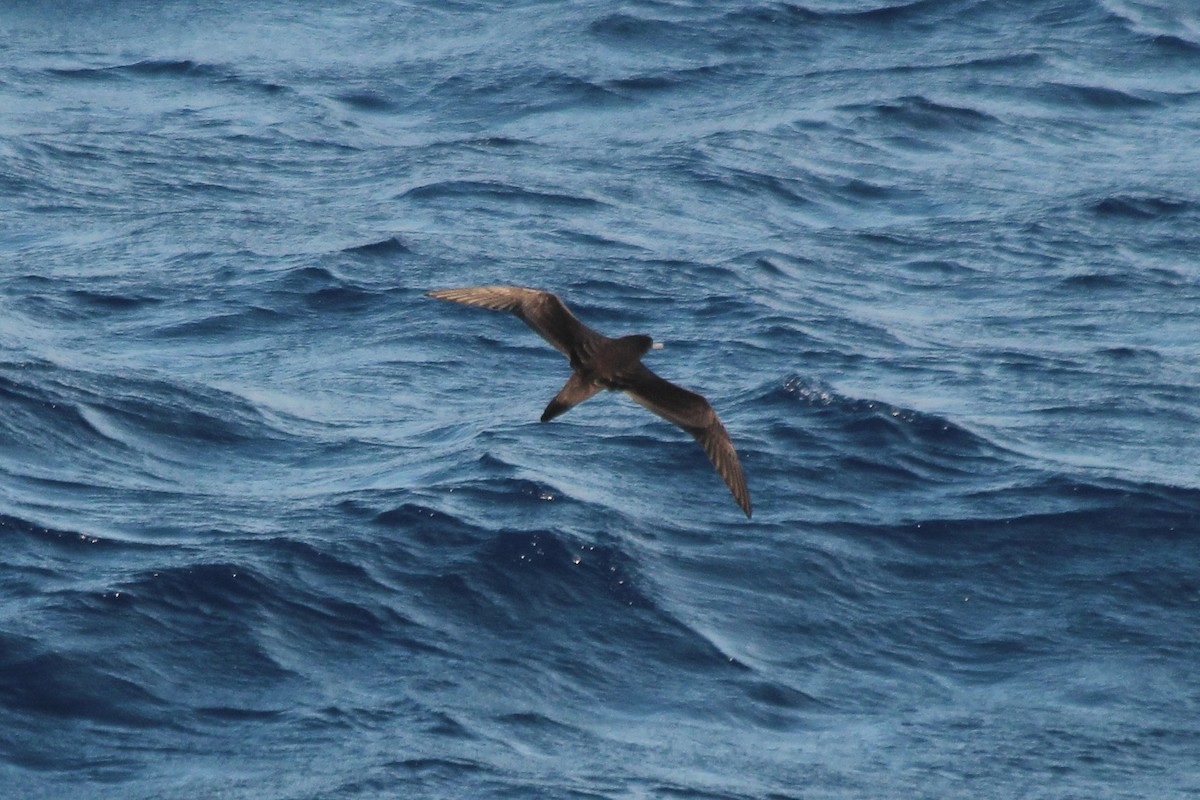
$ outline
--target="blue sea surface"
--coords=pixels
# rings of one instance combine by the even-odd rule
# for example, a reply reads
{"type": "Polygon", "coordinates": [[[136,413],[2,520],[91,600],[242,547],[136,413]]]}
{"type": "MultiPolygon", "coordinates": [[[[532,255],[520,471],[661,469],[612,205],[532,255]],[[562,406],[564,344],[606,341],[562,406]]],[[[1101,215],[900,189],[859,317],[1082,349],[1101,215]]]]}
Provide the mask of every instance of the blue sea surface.
{"type": "Polygon", "coordinates": [[[1200,797],[1200,7],[1192,0],[731,0],[82,2],[0,2],[0,794],[5,798],[254,798],[1191,798],[1200,797]],[[602,333],[648,333],[667,345],[645,357],[656,373],[709,397],[741,453],[756,512],[746,520],[692,438],[619,395],[603,394],[547,425],[538,416],[569,374],[568,363],[515,317],[428,300],[429,288],[499,283],[549,288],[602,333]]]}

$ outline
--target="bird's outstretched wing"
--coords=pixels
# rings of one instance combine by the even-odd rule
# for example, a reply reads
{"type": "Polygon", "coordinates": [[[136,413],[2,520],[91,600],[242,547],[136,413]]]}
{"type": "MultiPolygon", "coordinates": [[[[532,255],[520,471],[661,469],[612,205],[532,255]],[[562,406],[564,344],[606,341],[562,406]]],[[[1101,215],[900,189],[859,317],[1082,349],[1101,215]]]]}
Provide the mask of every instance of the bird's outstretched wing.
{"type": "Polygon", "coordinates": [[[430,297],[488,309],[512,312],[576,365],[587,355],[596,351],[597,345],[605,340],[603,336],[578,320],[558,296],[544,291],[514,286],[482,286],[434,290],[425,293],[430,297]]]}
{"type": "Polygon", "coordinates": [[[624,377],[623,388],[629,396],[647,409],[678,426],[690,434],[699,442],[718,473],[747,517],[751,517],[751,501],[741,464],[729,435],[713,408],[704,397],[666,381],[640,363],[624,377]]]}

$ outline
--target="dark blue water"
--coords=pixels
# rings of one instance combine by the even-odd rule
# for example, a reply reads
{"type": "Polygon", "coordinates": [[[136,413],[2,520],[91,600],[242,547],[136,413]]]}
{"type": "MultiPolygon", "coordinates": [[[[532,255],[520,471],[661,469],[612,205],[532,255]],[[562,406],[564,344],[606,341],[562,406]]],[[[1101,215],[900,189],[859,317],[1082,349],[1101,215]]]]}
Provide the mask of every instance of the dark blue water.
{"type": "Polygon", "coordinates": [[[0,784],[4,798],[532,798],[1195,797],[1200,789],[1200,13],[1192,0],[817,0],[764,2],[213,2],[5,2],[0,9],[0,784]],[[560,291],[586,322],[607,333],[648,332],[668,345],[646,357],[654,370],[711,398],[739,447],[756,508],[746,521],[691,438],[619,396],[602,395],[546,426],[537,417],[568,374],[567,363],[516,319],[425,299],[429,287],[512,282],[560,291]]]}

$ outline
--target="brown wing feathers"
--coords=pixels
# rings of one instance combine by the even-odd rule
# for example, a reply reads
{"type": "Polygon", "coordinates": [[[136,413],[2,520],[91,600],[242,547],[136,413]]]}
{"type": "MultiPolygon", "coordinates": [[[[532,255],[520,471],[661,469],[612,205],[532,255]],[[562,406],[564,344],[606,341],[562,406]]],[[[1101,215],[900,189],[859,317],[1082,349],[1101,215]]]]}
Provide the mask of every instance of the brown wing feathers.
{"type": "Polygon", "coordinates": [[[580,349],[603,337],[579,321],[556,295],[543,291],[513,286],[480,286],[427,291],[427,296],[478,307],[514,313],[555,348],[574,362],[580,349]]]}
{"type": "Polygon", "coordinates": [[[628,379],[627,385],[623,387],[630,397],[649,410],[676,425],[693,436],[701,445],[717,472],[727,485],[737,503],[749,518],[752,512],[751,501],[740,462],[730,437],[715,411],[704,397],[667,381],[639,363],[638,368],[628,379]]]}

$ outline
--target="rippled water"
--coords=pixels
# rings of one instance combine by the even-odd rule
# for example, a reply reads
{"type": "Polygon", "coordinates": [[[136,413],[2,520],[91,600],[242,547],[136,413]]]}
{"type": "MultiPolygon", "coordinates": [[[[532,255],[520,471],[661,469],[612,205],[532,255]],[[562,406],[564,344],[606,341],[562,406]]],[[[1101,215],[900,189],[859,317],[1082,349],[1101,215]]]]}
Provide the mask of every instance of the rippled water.
{"type": "Polygon", "coordinates": [[[1200,793],[1200,265],[1200,15],[1190,1],[812,0],[802,3],[286,3],[262,2],[2,4],[0,17],[0,782],[14,798],[630,797],[1189,797],[1200,793]],[[510,282],[559,291],[586,322],[607,333],[647,332],[668,345],[646,357],[657,373],[708,395],[740,448],[756,509],[746,522],[693,440],[619,396],[600,396],[546,426],[537,417],[568,374],[566,362],[516,319],[429,301],[426,288],[510,282]]]}

